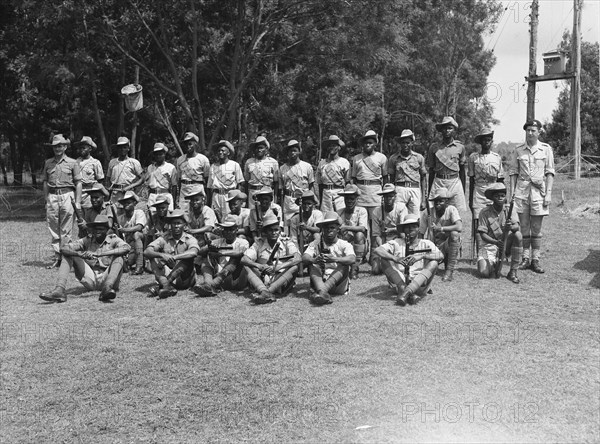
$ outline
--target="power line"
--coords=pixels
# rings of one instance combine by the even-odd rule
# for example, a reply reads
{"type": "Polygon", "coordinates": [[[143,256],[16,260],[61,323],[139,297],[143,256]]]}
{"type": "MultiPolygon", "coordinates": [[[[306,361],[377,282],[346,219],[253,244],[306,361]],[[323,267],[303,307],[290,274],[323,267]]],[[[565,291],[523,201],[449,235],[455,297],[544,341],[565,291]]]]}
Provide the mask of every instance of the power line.
{"type": "MultiPolygon", "coordinates": [[[[501,36],[509,20],[510,15],[508,14],[507,13],[504,22],[502,26],[495,43],[491,50],[493,52],[495,48],[498,43],[501,36]]],[[[504,9],[505,14],[506,12],[511,6],[510,2],[504,9]]],[[[493,38],[493,36],[488,43],[488,45],[486,45],[486,50],[493,38]]],[[[515,3],[516,5],[516,1],[513,2],[513,7],[515,3]]]]}

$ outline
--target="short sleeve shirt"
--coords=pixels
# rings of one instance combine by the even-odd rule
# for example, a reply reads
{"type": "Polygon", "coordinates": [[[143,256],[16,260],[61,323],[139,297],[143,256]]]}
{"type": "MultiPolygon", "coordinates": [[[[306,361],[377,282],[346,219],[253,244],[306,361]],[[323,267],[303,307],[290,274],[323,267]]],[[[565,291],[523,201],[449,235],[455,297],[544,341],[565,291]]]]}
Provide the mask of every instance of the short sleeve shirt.
{"type": "Polygon", "coordinates": [[[368,214],[366,209],[356,205],[351,214],[346,213],[346,208],[338,210],[338,214],[340,217],[344,225],[353,226],[359,226],[368,227],[368,214]]]}
{"type": "MultiPolygon", "coordinates": [[[[223,238],[219,238],[212,241],[212,245],[219,247],[227,247],[239,253],[247,251],[249,247],[249,242],[245,239],[238,237],[230,244],[223,238]]],[[[225,256],[219,256],[213,259],[209,254],[209,260],[213,266],[216,266],[216,271],[219,272],[226,266],[231,257],[225,256]]]]}
{"type": "Polygon", "coordinates": [[[380,206],[375,208],[372,215],[372,236],[381,236],[381,227],[384,226],[388,230],[393,230],[397,228],[397,224],[401,223],[408,214],[407,206],[401,202],[396,202],[392,211],[386,212],[384,220],[382,222],[382,207],[380,206]]]}
{"type": "Polygon", "coordinates": [[[238,229],[248,227],[249,225],[250,209],[246,208],[241,208],[240,210],[240,214],[229,213],[228,217],[229,216],[233,216],[236,218],[236,222],[238,229]]]}
{"type": "Polygon", "coordinates": [[[232,160],[228,160],[226,163],[222,164],[217,163],[210,166],[209,178],[207,183],[208,188],[224,190],[229,190],[237,188],[239,184],[245,181],[240,165],[236,162],[232,160]]]}
{"type": "Polygon", "coordinates": [[[332,185],[341,188],[345,186],[346,182],[349,178],[350,164],[346,158],[338,157],[336,159],[330,160],[329,158],[320,160],[317,170],[316,177],[316,183],[324,185],[332,185]]]}
{"type": "MultiPolygon", "coordinates": [[[[306,227],[316,227],[316,224],[324,219],[323,213],[319,210],[313,209],[313,211],[306,223],[306,227]]],[[[290,228],[291,236],[297,239],[299,229],[300,219],[300,214],[295,214],[290,221],[290,228]]]]}
{"type": "MultiPolygon", "coordinates": [[[[105,239],[101,244],[98,244],[92,236],[89,236],[69,243],[70,248],[75,251],[87,251],[93,253],[101,253],[119,248],[124,248],[127,253],[130,249],[130,246],[116,235],[112,234],[108,234],[105,239]]],[[[85,259],[85,262],[91,267],[96,270],[105,270],[112,263],[113,256],[103,256],[93,259],[85,259]]]]}
{"type": "Polygon", "coordinates": [[[387,175],[388,166],[387,157],[382,153],[374,151],[371,155],[367,156],[363,153],[354,156],[352,167],[352,178],[359,180],[382,180],[383,176],[387,175]]]}
{"type": "Polygon", "coordinates": [[[550,174],[555,175],[555,169],[553,153],[550,145],[538,141],[535,146],[530,147],[526,144],[518,146],[511,157],[509,164],[509,176],[517,175],[517,180],[515,192],[515,197],[521,199],[531,199],[532,202],[542,201],[546,193],[545,175],[550,174]]]}
{"type": "MultiPolygon", "coordinates": [[[[503,230],[506,220],[508,212],[508,207],[504,206],[503,210],[498,213],[492,205],[490,205],[480,211],[479,219],[478,232],[487,234],[494,239],[499,240],[502,238],[503,230]]],[[[514,210],[511,215],[511,223],[514,223],[518,222],[518,216],[514,210]]]]}
{"type": "Polygon", "coordinates": [[[197,152],[194,156],[188,157],[187,155],[183,155],[178,158],[176,162],[176,166],[178,173],[179,179],[184,180],[191,181],[206,182],[209,175],[210,163],[207,157],[197,152]]]}
{"type": "Polygon", "coordinates": [[[497,153],[491,152],[487,154],[473,153],[469,156],[468,165],[468,177],[474,177],[476,186],[479,185],[485,185],[497,182],[497,179],[504,178],[504,172],[502,164],[502,157],[497,153]]]}
{"type": "Polygon", "coordinates": [[[194,236],[184,232],[180,238],[181,239],[175,239],[170,233],[166,233],[165,235],[158,238],[149,244],[156,252],[175,255],[184,253],[192,249],[199,251],[198,243],[194,236]]]}
{"type": "Polygon", "coordinates": [[[203,205],[201,213],[197,217],[190,206],[187,216],[189,223],[189,227],[192,229],[199,229],[208,226],[214,227],[216,225],[217,221],[216,215],[213,209],[206,205],[203,205]]]}
{"type": "MultiPolygon", "coordinates": [[[[452,205],[448,205],[442,216],[438,217],[434,209],[431,211],[432,223],[443,227],[448,226],[454,225],[458,221],[462,220],[457,208],[452,205]]],[[[450,233],[446,232],[437,232],[435,238],[435,243],[439,244],[447,239],[450,233]]],[[[425,233],[427,228],[427,218],[421,218],[420,225],[420,229],[421,233],[425,233]]]]}
{"type": "Polygon", "coordinates": [[[99,160],[94,158],[91,156],[86,159],[78,158],[77,160],[80,166],[81,173],[83,185],[96,183],[101,181],[105,178],[102,166],[99,160]]]}
{"type": "Polygon", "coordinates": [[[291,166],[286,163],[281,166],[279,171],[280,175],[279,183],[283,186],[284,189],[292,192],[298,190],[305,190],[309,189],[309,185],[314,182],[314,172],[312,166],[308,163],[300,160],[299,162],[291,166]]]}
{"type": "Polygon", "coordinates": [[[163,164],[158,166],[154,164],[149,165],[147,171],[148,172],[147,185],[149,188],[153,188],[167,190],[171,188],[171,186],[176,186],[178,181],[176,169],[174,165],[168,162],[164,162],[163,164]]]}
{"type": "MultiPolygon", "coordinates": [[[[254,262],[257,262],[263,264],[267,263],[272,252],[276,244],[270,246],[269,242],[265,239],[258,239],[250,248],[245,251],[244,255],[254,262]]],[[[299,253],[297,246],[290,238],[282,236],[278,239],[280,245],[279,249],[275,255],[274,259],[299,253]]]]}
{"type": "MultiPolygon", "coordinates": [[[[321,254],[321,246],[323,245],[333,257],[340,258],[351,256],[355,256],[355,252],[353,248],[352,244],[342,239],[338,238],[333,244],[326,244],[316,240],[310,243],[304,254],[306,254],[314,258],[321,254]]],[[[325,265],[325,277],[329,277],[333,271],[337,268],[338,264],[337,262],[327,262],[325,265]]]]}
{"type": "Polygon", "coordinates": [[[250,212],[247,226],[251,229],[249,230],[253,232],[257,231],[257,210],[261,216],[261,220],[270,215],[274,215],[279,219],[281,228],[285,227],[284,226],[282,215],[283,213],[280,205],[272,202],[269,210],[264,212],[257,206],[252,210],[250,212]]]}
{"type": "MultiPolygon", "coordinates": [[[[402,258],[406,256],[406,244],[404,238],[397,238],[387,242],[381,246],[387,253],[402,258]]],[[[411,248],[414,250],[418,250],[431,249],[431,253],[437,253],[441,255],[440,251],[434,243],[425,239],[419,239],[417,244],[411,248]]],[[[411,279],[413,278],[422,271],[425,265],[425,259],[421,258],[412,265],[409,272],[411,279]]],[[[402,275],[404,272],[404,267],[394,262],[390,265],[402,275]]]]}
{"type": "Polygon", "coordinates": [[[113,158],[109,163],[107,175],[112,185],[130,185],[142,176],[143,170],[139,161],[128,157],[122,161],[117,158],[113,158]]]}
{"type": "Polygon", "coordinates": [[[118,219],[119,225],[124,228],[131,228],[139,224],[145,227],[147,223],[146,215],[143,210],[139,209],[134,209],[132,216],[128,217],[124,211],[117,215],[118,219]]]}
{"type": "Polygon", "coordinates": [[[251,185],[257,186],[261,185],[266,186],[272,186],[273,182],[277,182],[279,179],[279,165],[277,161],[269,156],[267,156],[263,159],[251,158],[246,161],[244,168],[244,176],[247,182],[251,185]]]}
{"type": "Polygon", "coordinates": [[[77,183],[81,181],[82,177],[79,163],[76,160],[66,156],[64,156],[57,161],[55,157],[46,160],[43,171],[42,178],[43,181],[47,182],[48,186],[55,188],[68,187],[74,188],[77,183]]]}
{"type": "Polygon", "coordinates": [[[427,159],[427,165],[429,169],[433,169],[436,174],[440,174],[447,175],[459,172],[460,166],[464,166],[467,162],[466,154],[466,150],[463,144],[456,140],[454,140],[446,146],[435,142],[429,149],[427,159]]]}
{"type": "Polygon", "coordinates": [[[388,171],[389,175],[395,175],[395,182],[408,182],[419,183],[421,178],[427,174],[427,170],[425,164],[425,159],[421,154],[411,151],[407,157],[403,157],[399,152],[392,155],[389,160],[388,165],[388,171]]]}

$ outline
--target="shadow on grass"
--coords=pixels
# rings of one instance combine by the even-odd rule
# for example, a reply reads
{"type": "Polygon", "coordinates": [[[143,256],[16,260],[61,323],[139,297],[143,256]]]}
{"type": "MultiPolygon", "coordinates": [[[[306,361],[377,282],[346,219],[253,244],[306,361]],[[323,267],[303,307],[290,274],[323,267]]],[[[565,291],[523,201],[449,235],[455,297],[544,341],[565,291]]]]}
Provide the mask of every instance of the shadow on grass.
{"type": "Polygon", "coordinates": [[[35,260],[36,261],[27,261],[22,263],[23,266],[29,266],[41,268],[45,268],[50,265],[52,264],[52,262],[35,260]]]}
{"type": "Polygon", "coordinates": [[[393,300],[395,296],[395,293],[393,289],[389,287],[387,283],[376,287],[372,287],[362,292],[357,294],[358,297],[366,297],[371,299],[384,300],[393,300]]]}
{"type": "Polygon", "coordinates": [[[586,271],[590,273],[595,273],[588,285],[598,288],[600,288],[600,250],[594,250],[590,249],[587,257],[580,261],[574,264],[574,269],[586,271]]]}
{"type": "Polygon", "coordinates": [[[149,291],[152,287],[156,285],[157,284],[153,281],[148,283],[147,283],[133,289],[136,290],[134,291],[145,293],[149,292],[149,291]]]}

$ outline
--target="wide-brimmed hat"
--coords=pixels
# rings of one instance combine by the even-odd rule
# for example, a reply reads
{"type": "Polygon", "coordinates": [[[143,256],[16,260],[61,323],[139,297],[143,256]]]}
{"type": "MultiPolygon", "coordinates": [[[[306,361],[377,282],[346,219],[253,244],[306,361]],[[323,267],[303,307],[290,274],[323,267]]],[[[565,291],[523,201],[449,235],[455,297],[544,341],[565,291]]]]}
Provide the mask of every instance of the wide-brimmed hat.
{"type": "Polygon", "coordinates": [[[402,220],[398,225],[398,226],[402,227],[415,224],[419,224],[420,220],[418,215],[412,214],[407,214],[402,220]]]}
{"type": "Polygon", "coordinates": [[[345,143],[336,135],[331,135],[326,139],[322,140],[322,145],[326,148],[330,147],[331,146],[335,146],[344,147],[345,143]]]}
{"type": "Polygon", "coordinates": [[[384,185],[381,192],[377,192],[376,194],[382,196],[388,194],[396,194],[396,190],[394,184],[390,183],[388,183],[384,185]]]}
{"type": "Polygon", "coordinates": [[[159,205],[167,203],[166,204],[168,205],[170,202],[168,198],[167,198],[165,194],[159,194],[156,198],[155,202],[151,205],[151,206],[155,207],[159,205]]]}
{"type": "Polygon", "coordinates": [[[125,137],[121,136],[123,137],[119,137],[116,144],[117,146],[122,145],[129,145],[130,143],[129,139],[126,137],[125,137]]]}
{"type": "Polygon", "coordinates": [[[63,145],[70,145],[70,140],[66,138],[61,134],[56,134],[58,135],[54,135],[50,144],[45,144],[48,145],[52,146],[63,145]]]}
{"type": "Polygon", "coordinates": [[[184,197],[184,199],[189,200],[190,200],[194,197],[199,196],[206,196],[206,195],[203,189],[202,190],[201,188],[196,191],[184,197]]]}
{"type": "Polygon", "coordinates": [[[136,193],[130,190],[129,190],[117,201],[121,202],[126,201],[132,199],[136,201],[137,202],[139,202],[139,198],[136,193]]]}
{"type": "Polygon", "coordinates": [[[302,200],[311,198],[315,203],[318,201],[316,196],[314,192],[311,190],[306,190],[302,191],[299,197],[302,200]]]}
{"type": "Polygon", "coordinates": [[[336,212],[331,211],[324,213],[324,219],[316,223],[316,226],[320,227],[323,225],[331,223],[336,223],[341,226],[341,222],[339,216],[336,212]]]}
{"type": "Polygon", "coordinates": [[[270,195],[272,198],[274,193],[272,188],[268,186],[263,186],[262,188],[258,190],[253,194],[253,197],[255,200],[259,197],[257,196],[266,195],[270,195]]]}
{"type": "Polygon", "coordinates": [[[183,137],[182,142],[185,142],[190,140],[194,140],[195,142],[199,142],[199,139],[197,135],[192,132],[186,132],[183,137]]]}
{"type": "Polygon", "coordinates": [[[433,201],[437,199],[448,199],[452,197],[448,189],[441,187],[443,188],[438,188],[428,200],[433,201]]]}
{"type": "Polygon", "coordinates": [[[162,143],[160,142],[158,142],[154,144],[153,152],[159,152],[161,151],[168,152],[168,148],[162,143]]]}
{"type": "Polygon", "coordinates": [[[483,129],[474,137],[474,142],[477,143],[481,143],[481,139],[484,137],[489,136],[494,136],[494,132],[491,128],[487,127],[483,129]]]}
{"type": "Polygon", "coordinates": [[[362,194],[358,187],[354,184],[347,184],[344,189],[344,190],[337,193],[339,195],[343,195],[341,196],[348,195],[354,195],[354,194],[358,195],[362,194]]]}
{"type": "Polygon", "coordinates": [[[539,120],[535,119],[531,119],[533,120],[528,120],[523,126],[523,130],[525,130],[530,126],[535,126],[539,129],[542,129],[542,124],[539,120]]]}
{"type": "Polygon", "coordinates": [[[299,150],[301,149],[300,144],[300,142],[294,139],[290,139],[292,140],[289,140],[286,146],[288,148],[296,147],[297,146],[299,150]]]}
{"type": "Polygon", "coordinates": [[[268,149],[270,149],[270,144],[266,138],[267,137],[262,136],[258,136],[255,140],[255,141],[249,144],[250,151],[251,150],[253,150],[260,145],[264,145],[268,149]]]}
{"type": "Polygon", "coordinates": [[[176,209],[174,210],[169,212],[165,217],[165,219],[175,220],[176,219],[182,219],[186,222],[188,221],[187,217],[184,211],[180,209],[176,209]]]}
{"type": "Polygon", "coordinates": [[[376,144],[377,142],[378,144],[378,136],[376,132],[372,130],[368,130],[365,134],[365,135],[360,138],[359,142],[362,144],[368,139],[374,139],[376,144]]]}
{"type": "Polygon", "coordinates": [[[109,197],[109,193],[108,191],[102,184],[98,183],[94,183],[91,188],[85,189],[82,190],[83,193],[88,193],[88,194],[96,192],[102,193],[105,197],[109,197]]]}
{"type": "Polygon", "coordinates": [[[413,132],[411,130],[407,129],[403,130],[399,138],[399,139],[408,138],[413,139],[411,140],[415,141],[415,137],[413,132]]]}
{"type": "Polygon", "coordinates": [[[235,153],[235,149],[233,145],[230,142],[226,140],[220,140],[215,144],[213,145],[213,149],[220,148],[218,147],[225,146],[229,150],[231,155],[233,156],[235,153]]]}
{"type": "Polygon", "coordinates": [[[262,221],[262,227],[263,229],[269,226],[271,226],[276,224],[280,224],[280,221],[278,217],[273,214],[268,214],[262,221]]]}
{"type": "Polygon", "coordinates": [[[91,137],[87,136],[83,136],[81,140],[75,144],[78,145],[87,145],[94,149],[98,148],[97,147],[96,143],[93,141],[91,137]]]}
{"type": "Polygon", "coordinates": [[[502,192],[506,194],[507,190],[507,189],[504,183],[500,182],[495,182],[489,187],[485,190],[484,194],[486,198],[491,200],[493,196],[496,192],[502,192]]]}
{"type": "Polygon", "coordinates": [[[456,129],[458,129],[458,125],[455,119],[450,116],[445,116],[440,123],[435,124],[435,127],[437,131],[441,131],[442,128],[448,124],[451,124],[456,129]]]}
{"type": "Polygon", "coordinates": [[[229,202],[235,199],[240,199],[245,201],[247,199],[247,195],[243,192],[237,189],[233,189],[235,190],[229,190],[229,191],[225,200],[229,202]]]}
{"type": "Polygon", "coordinates": [[[109,227],[110,225],[110,221],[107,215],[97,215],[94,219],[93,221],[87,223],[88,228],[89,227],[100,226],[104,226],[109,227]]]}
{"type": "Polygon", "coordinates": [[[234,215],[229,215],[225,217],[225,218],[222,223],[217,222],[217,225],[222,228],[227,228],[236,227],[237,225],[237,219],[234,215]]]}

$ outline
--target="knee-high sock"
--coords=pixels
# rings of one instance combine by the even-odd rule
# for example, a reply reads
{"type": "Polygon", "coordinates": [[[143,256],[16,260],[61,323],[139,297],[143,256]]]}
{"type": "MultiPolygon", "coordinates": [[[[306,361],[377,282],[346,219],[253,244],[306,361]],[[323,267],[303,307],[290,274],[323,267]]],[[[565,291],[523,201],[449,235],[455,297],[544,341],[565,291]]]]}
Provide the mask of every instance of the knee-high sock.
{"type": "Polygon", "coordinates": [[[460,237],[458,233],[453,231],[450,235],[448,242],[448,254],[447,265],[446,269],[453,271],[455,268],[458,260],[458,256],[460,247],[460,237]]]}
{"type": "Polygon", "coordinates": [[[58,279],[57,277],[56,287],[60,288],[65,290],[69,274],[73,265],[73,257],[69,256],[64,256],[59,268],[58,279]]]}
{"type": "Polygon", "coordinates": [[[323,276],[320,267],[313,264],[311,267],[310,274],[311,285],[314,290],[318,293],[324,292],[328,292],[337,287],[341,283],[344,278],[344,273],[348,266],[340,265],[337,266],[330,275],[324,283],[323,276]]]}
{"type": "Polygon", "coordinates": [[[284,272],[279,274],[269,285],[268,290],[273,293],[279,292],[281,290],[286,288],[290,283],[294,281],[298,272],[298,266],[292,266],[294,267],[287,268],[284,272]]]}
{"type": "Polygon", "coordinates": [[[531,247],[532,251],[531,255],[533,260],[538,260],[540,259],[541,251],[542,235],[540,234],[535,236],[531,236],[531,247]]]}
{"type": "Polygon", "coordinates": [[[183,280],[187,279],[194,269],[193,263],[193,259],[189,259],[185,260],[178,260],[172,270],[167,277],[169,284],[173,284],[179,277],[183,280]]]}
{"type": "Polygon", "coordinates": [[[530,248],[532,241],[531,236],[527,235],[523,235],[523,259],[529,259],[530,257],[530,248]]]}
{"type": "Polygon", "coordinates": [[[267,287],[264,283],[262,279],[256,272],[253,268],[246,266],[248,281],[251,287],[255,289],[258,292],[268,291],[267,287]]]}
{"type": "Polygon", "coordinates": [[[422,271],[417,274],[406,288],[405,287],[404,293],[405,295],[418,293],[419,289],[426,288],[433,278],[438,266],[437,262],[431,260],[422,271]]]}
{"type": "Polygon", "coordinates": [[[240,260],[230,259],[223,269],[218,273],[216,275],[213,279],[212,284],[213,286],[217,286],[221,285],[224,280],[230,275],[234,273],[239,264],[240,260]]]}
{"type": "Polygon", "coordinates": [[[361,262],[363,257],[364,257],[366,247],[365,243],[354,243],[353,246],[357,260],[357,264],[361,262]]]}
{"type": "Polygon", "coordinates": [[[143,253],[144,249],[143,241],[143,237],[140,232],[139,234],[136,233],[137,235],[134,234],[134,249],[136,257],[136,266],[138,269],[142,269],[144,264],[144,257],[143,253]]]}
{"type": "Polygon", "coordinates": [[[511,248],[511,257],[510,270],[514,270],[518,269],[518,267],[522,259],[523,253],[523,247],[519,244],[513,243],[512,247],[511,248]]]}
{"type": "Polygon", "coordinates": [[[108,269],[108,274],[104,283],[104,288],[111,288],[118,287],[119,281],[121,277],[124,265],[124,258],[121,256],[114,258],[110,265],[108,269]]]}

